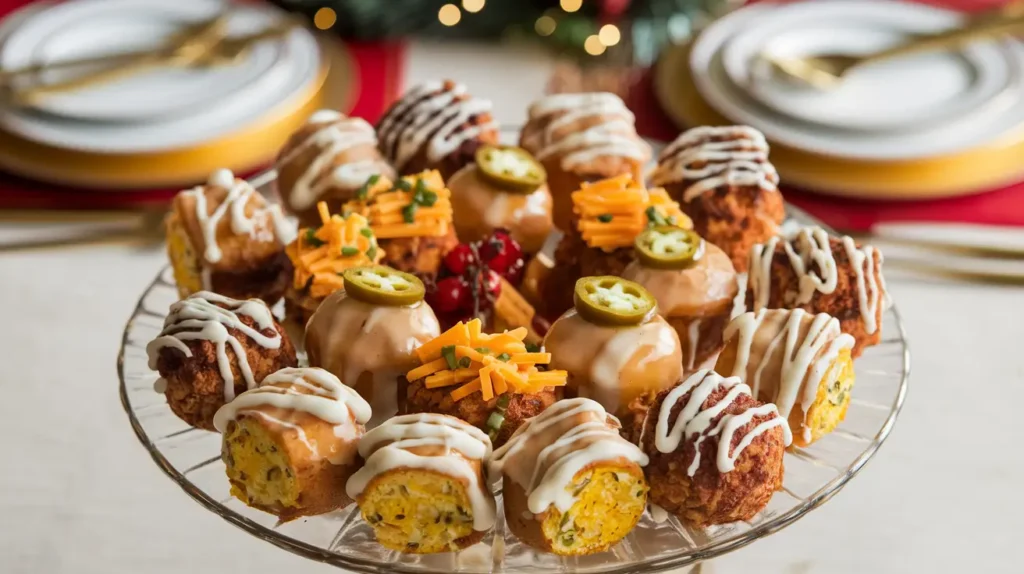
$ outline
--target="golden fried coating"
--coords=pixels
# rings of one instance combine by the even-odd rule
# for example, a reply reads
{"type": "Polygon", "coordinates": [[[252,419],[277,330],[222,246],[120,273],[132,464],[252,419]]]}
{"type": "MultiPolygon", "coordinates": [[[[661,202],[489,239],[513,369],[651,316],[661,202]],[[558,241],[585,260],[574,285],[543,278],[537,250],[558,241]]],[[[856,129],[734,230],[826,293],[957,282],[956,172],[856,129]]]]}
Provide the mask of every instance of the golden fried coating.
{"type": "Polygon", "coordinates": [[[432,275],[436,274],[440,268],[444,255],[460,243],[453,225],[447,235],[439,237],[416,237],[385,239],[379,240],[379,245],[384,253],[381,264],[410,273],[432,275]]]}
{"type": "Polygon", "coordinates": [[[700,235],[726,252],[738,272],[746,272],[747,256],[752,245],[763,242],[776,235],[785,215],[784,201],[777,187],[779,180],[778,173],[769,160],[769,146],[763,134],[749,126],[701,126],[686,131],[661,151],[657,167],[651,174],[652,184],[664,187],[693,221],[694,228],[700,235]]]}
{"type": "Polygon", "coordinates": [[[445,181],[466,165],[473,162],[475,152],[482,144],[498,143],[499,133],[488,102],[474,98],[465,91],[465,87],[450,80],[423,83],[414,87],[392,105],[377,124],[380,151],[396,168],[400,175],[417,173],[427,170],[438,170],[445,181]],[[411,150],[409,141],[421,142],[417,148],[411,150]],[[465,118],[461,123],[454,123],[460,118],[465,118]],[[457,143],[452,150],[451,143],[457,143]],[[436,121],[443,117],[445,121],[436,121]]]}
{"type": "MultiPolygon", "coordinates": [[[[484,401],[480,393],[474,393],[457,401],[452,398],[450,388],[427,389],[422,379],[406,384],[405,392],[399,391],[401,397],[405,397],[405,405],[400,405],[400,413],[434,413],[450,415],[460,419],[486,432],[490,431],[487,425],[489,416],[497,410],[497,404],[503,395],[484,401]]],[[[548,387],[541,392],[533,394],[509,394],[507,407],[504,414],[504,421],[496,438],[492,442],[496,447],[504,444],[516,429],[527,419],[537,415],[562,397],[560,388],[548,387]]]]}
{"type": "Polygon", "coordinates": [[[776,191],[766,191],[758,187],[724,185],[702,194],[688,202],[680,201],[687,182],[665,185],[670,195],[679,202],[681,209],[692,219],[695,231],[707,240],[721,248],[730,258],[738,273],[746,272],[749,259],[749,253],[752,246],[765,241],[778,233],[779,228],[785,217],[785,207],[781,194],[776,191]]]}
{"type": "MultiPolygon", "coordinates": [[[[651,460],[645,470],[650,489],[650,501],[695,527],[700,527],[750,519],[765,507],[774,493],[781,488],[783,477],[783,457],[786,446],[783,427],[778,425],[758,435],[740,453],[732,470],[722,473],[716,464],[720,442],[713,437],[697,443],[696,435],[686,437],[681,446],[673,452],[663,453],[655,445],[656,428],[659,413],[670,390],[660,394],[648,413],[642,432],[641,447],[651,460]],[[692,477],[688,473],[699,447],[700,463],[692,477]]],[[[732,403],[710,421],[712,429],[723,416],[737,415],[763,404],[746,394],[740,394],[732,403]]],[[[731,453],[744,437],[760,424],[779,415],[756,415],[734,433],[729,448],[731,453]]],[[[706,410],[726,397],[730,389],[720,386],[713,391],[702,404],[702,410],[706,410]]],[[[692,390],[671,408],[669,420],[674,422],[683,411],[692,390]]]]}
{"type": "Polygon", "coordinates": [[[792,242],[773,240],[768,243],[763,254],[757,257],[758,245],[750,253],[750,269],[751,279],[748,283],[746,299],[747,309],[756,310],[763,308],[802,309],[813,314],[826,313],[839,320],[841,331],[854,337],[853,359],[859,357],[867,347],[877,344],[881,338],[882,317],[887,296],[881,270],[882,254],[871,247],[858,245],[851,238],[830,236],[819,228],[807,228],[792,242]],[[809,300],[799,298],[802,278],[809,278],[810,274],[825,278],[824,283],[834,278],[836,286],[829,293],[819,287],[810,292],[809,300]],[[802,254],[820,254],[830,269],[821,269],[818,262],[808,256],[808,269],[803,274],[794,267],[794,259],[786,251],[787,243],[794,249],[798,259],[802,254]],[[819,248],[826,243],[828,251],[819,248]],[[861,261],[851,261],[851,255],[861,261]],[[772,247],[771,253],[767,253],[767,247],[772,247]]]}
{"type": "Polygon", "coordinates": [[[301,227],[317,227],[322,223],[316,206],[319,201],[326,201],[329,213],[340,213],[345,202],[350,201],[369,177],[375,174],[394,180],[395,172],[383,159],[377,147],[377,140],[372,126],[360,118],[351,118],[330,110],[321,110],[313,114],[306,123],[290,136],[278,154],[275,165],[277,173],[276,186],[283,207],[297,217],[301,227]]]}
{"type": "MultiPolygon", "coordinates": [[[[190,357],[172,347],[159,348],[156,367],[166,384],[165,393],[169,407],[179,417],[193,427],[214,431],[213,418],[217,410],[226,403],[225,396],[235,397],[249,388],[232,345],[225,345],[225,352],[230,361],[230,369],[234,383],[230,394],[225,391],[225,381],[220,371],[216,341],[196,338],[180,341],[189,349],[190,357]]],[[[268,375],[283,368],[297,366],[295,350],[283,327],[275,321],[272,328],[263,329],[260,333],[268,338],[279,333],[281,342],[278,349],[269,349],[260,345],[239,329],[227,328],[228,335],[235,338],[243,349],[253,380],[258,382],[268,375]]],[[[255,320],[248,315],[238,314],[239,318],[247,327],[259,330],[255,320]]]]}
{"type": "MultiPolygon", "coordinates": [[[[290,261],[284,253],[283,241],[288,241],[287,237],[278,237],[274,223],[280,214],[269,210],[262,196],[254,193],[236,199],[226,188],[211,185],[182,192],[176,196],[165,222],[168,254],[181,298],[206,289],[237,299],[259,298],[271,304],[280,300],[288,286],[293,269],[290,261]],[[223,202],[239,202],[246,201],[243,216],[251,215],[254,228],[253,233],[234,233],[230,223],[223,217],[215,227],[216,232],[213,238],[219,250],[219,258],[214,262],[208,261],[204,226],[212,224],[199,218],[199,210],[203,207],[210,211],[221,207],[223,202]]],[[[238,180],[238,185],[248,185],[238,180]]]]}

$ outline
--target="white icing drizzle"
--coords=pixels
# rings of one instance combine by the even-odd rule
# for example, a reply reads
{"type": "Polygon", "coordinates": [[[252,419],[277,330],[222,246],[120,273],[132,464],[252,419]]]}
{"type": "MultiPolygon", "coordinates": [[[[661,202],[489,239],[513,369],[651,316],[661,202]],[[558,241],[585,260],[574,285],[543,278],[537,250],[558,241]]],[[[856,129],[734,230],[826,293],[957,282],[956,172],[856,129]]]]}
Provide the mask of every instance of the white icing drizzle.
{"type": "Polygon", "coordinates": [[[282,244],[290,243],[294,238],[296,231],[286,218],[278,205],[273,205],[253,209],[251,217],[246,215],[246,207],[256,190],[246,181],[235,178],[230,170],[220,169],[212,173],[206,185],[226,189],[227,195],[214,211],[210,214],[206,196],[206,188],[201,186],[182,192],[193,197],[195,201],[195,214],[205,243],[204,259],[210,263],[217,263],[223,255],[216,238],[217,230],[223,218],[228,214],[231,231],[239,236],[244,234],[254,237],[260,229],[258,223],[268,216],[271,220],[277,241],[282,244]]]}
{"type": "MultiPolygon", "coordinates": [[[[280,420],[254,409],[263,406],[307,413],[333,425],[335,437],[347,440],[357,439],[358,430],[356,424],[364,425],[371,419],[371,406],[352,389],[342,384],[336,376],[320,368],[285,368],[266,377],[257,388],[245,392],[219,409],[213,418],[214,428],[223,433],[229,421],[235,420],[239,414],[249,414],[255,412],[281,425],[298,430],[301,436],[305,437],[305,432],[291,421],[280,420]]],[[[332,463],[340,464],[348,461],[327,457],[332,463]]],[[[317,449],[309,448],[314,454],[317,449]]]]}
{"type": "Polygon", "coordinates": [[[768,160],[769,147],[762,133],[748,126],[736,126],[718,127],[704,126],[687,130],[661,152],[659,159],[659,165],[651,175],[652,185],[664,185],[681,181],[694,182],[683,192],[682,201],[687,202],[722,185],[756,186],[766,191],[777,191],[778,175],[776,169],[768,160]],[[711,141],[716,138],[728,138],[723,141],[711,141]]]}
{"type": "Polygon", "coordinates": [[[319,152],[295,182],[288,198],[290,206],[297,211],[311,208],[326,190],[336,186],[354,188],[360,186],[371,176],[381,172],[383,163],[372,160],[364,160],[341,165],[337,167],[324,177],[324,173],[340,154],[361,145],[376,147],[377,143],[376,133],[371,125],[361,118],[349,118],[332,110],[320,110],[309,118],[307,125],[318,125],[317,129],[277,162],[279,171],[314,146],[319,152]]]}
{"type": "Polygon", "coordinates": [[[498,129],[495,119],[472,125],[464,125],[474,116],[490,112],[492,105],[490,101],[474,98],[463,98],[466,94],[465,85],[456,84],[447,90],[443,81],[429,81],[414,87],[400,100],[394,104],[379,124],[378,131],[384,149],[390,152],[394,164],[399,171],[426,146],[426,159],[431,162],[437,162],[449,155],[466,142],[489,130],[498,129]]]}
{"type": "Polygon", "coordinates": [[[686,471],[689,476],[694,476],[700,465],[701,455],[700,446],[705,439],[718,437],[717,462],[718,472],[724,473],[732,471],[738,458],[746,447],[758,436],[775,427],[782,427],[787,447],[793,440],[785,420],[779,416],[775,405],[769,404],[750,408],[739,414],[724,414],[712,428],[712,421],[721,414],[741,395],[751,395],[751,389],[737,377],[725,378],[710,370],[698,370],[667,394],[659,410],[654,444],[661,454],[678,451],[683,441],[694,437],[695,445],[694,459],[686,471]],[[731,444],[737,431],[758,416],[770,417],[748,431],[731,450],[731,444]],[[710,407],[703,410],[703,403],[719,388],[727,389],[727,395],[710,407]],[[677,403],[688,394],[689,398],[671,427],[669,418],[677,403]]]}
{"type": "Polygon", "coordinates": [[[147,345],[147,351],[150,369],[156,370],[161,350],[167,347],[178,350],[187,357],[192,357],[192,352],[184,342],[191,340],[206,340],[215,343],[218,368],[224,383],[224,398],[228,403],[235,397],[231,358],[227,355],[227,346],[231,347],[239,369],[249,389],[256,387],[245,349],[237,338],[230,333],[229,329],[236,329],[257,344],[266,349],[279,349],[281,344],[281,334],[275,330],[271,311],[263,301],[256,299],[239,301],[206,291],[201,291],[171,305],[160,335],[147,345]],[[255,329],[247,325],[241,320],[241,316],[251,317],[256,325],[255,329]],[[268,337],[260,331],[274,329],[274,334],[268,337]]]}
{"type": "MultiPolygon", "coordinates": [[[[736,355],[732,376],[740,377],[751,389],[754,397],[759,397],[764,372],[778,352],[782,353],[781,371],[777,373],[771,372],[766,375],[779,381],[772,396],[764,398],[776,405],[781,416],[787,420],[798,400],[805,415],[815,400],[820,382],[842,349],[853,349],[854,337],[841,332],[839,321],[825,313],[812,315],[801,309],[787,310],[761,310],[754,312],[747,312],[734,319],[725,329],[724,338],[731,342],[735,337],[736,355]],[[788,317],[762,353],[751,374],[751,358],[756,334],[763,324],[766,317],[783,313],[788,317]],[[809,318],[810,322],[807,333],[801,338],[801,328],[809,318]]],[[[811,429],[801,420],[801,429],[805,440],[811,440],[811,429]]]]}
{"type": "MultiPolygon", "coordinates": [[[[877,314],[879,302],[883,300],[884,281],[881,275],[874,272],[875,249],[871,246],[864,246],[863,249],[858,249],[854,240],[848,236],[844,236],[841,240],[855,274],[858,292],[858,300],[865,328],[866,334],[873,334],[877,329],[877,314]]],[[[879,251],[878,256],[881,264],[881,255],[879,251]]]]}
{"type": "Polygon", "coordinates": [[[484,462],[492,453],[491,443],[487,435],[480,430],[456,418],[438,414],[422,413],[394,417],[364,435],[359,444],[359,453],[366,461],[364,467],[351,476],[346,485],[347,494],[355,500],[360,496],[373,479],[385,473],[402,468],[428,470],[468,482],[467,492],[473,509],[474,531],[488,531],[495,523],[496,507],[486,480],[481,481],[481,475],[468,460],[484,462]],[[439,454],[433,456],[418,454],[410,450],[419,447],[434,447],[439,449],[439,454]]]}
{"type": "Polygon", "coordinates": [[[528,420],[515,432],[506,444],[494,452],[489,466],[492,476],[506,475],[522,486],[528,498],[528,510],[536,515],[542,513],[552,505],[562,512],[568,511],[575,502],[575,496],[568,487],[580,471],[598,462],[623,458],[645,467],[649,459],[638,447],[622,438],[618,433],[619,422],[598,403],[584,397],[558,401],[539,415],[528,420]],[[590,419],[573,427],[553,441],[547,442],[541,434],[546,431],[581,415],[590,419]],[[528,481],[518,478],[529,475],[528,481]],[[533,451],[542,445],[538,453],[533,451]],[[538,446],[538,440],[545,442],[538,446]],[[532,460],[519,460],[524,457],[532,460]]]}
{"type": "Polygon", "coordinates": [[[609,411],[618,412],[623,383],[621,373],[628,363],[643,350],[648,349],[637,365],[637,370],[642,369],[647,364],[673,354],[678,344],[678,337],[670,325],[661,321],[652,321],[639,326],[619,329],[606,343],[593,359],[590,376],[593,385],[589,387],[580,387],[579,392],[583,395],[593,393],[588,398],[594,399],[609,411]]]}
{"type": "Polygon", "coordinates": [[[650,149],[635,133],[634,116],[616,94],[599,92],[598,93],[556,94],[542,99],[530,106],[529,115],[531,120],[536,120],[552,115],[559,114],[546,125],[541,135],[536,158],[542,160],[562,153],[561,165],[563,169],[571,170],[601,157],[624,157],[643,162],[649,157],[650,149]],[[606,117],[605,121],[558,137],[559,130],[575,122],[596,117],[606,117]]]}
{"type": "Polygon", "coordinates": [[[702,320],[698,318],[691,321],[687,329],[688,346],[685,367],[687,371],[693,370],[699,345],[700,335],[700,329],[702,320]]]}
{"type": "MultiPolygon", "coordinates": [[[[815,293],[832,294],[838,285],[838,269],[828,233],[820,227],[805,227],[790,240],[773,237],[767,243],[755,245],[751,251],[748,282],[753,296],[753,311],[765,308],[768,304],[771,292],[771,266],[777,247],[781,243],[791,266],[798,279],[798,290],[786,304],[803,305],[810,303],[815,293]]],[[[882,255],[869,245],[859,249],[852,237],[844,236],[839,240],[852,267],[857,287],[859,308],[866,333],[871,334],[877,330],[877,313],[884,286],[879,273],[875,273],[874,264],[876,253],[880,260],[882,255]]]]}

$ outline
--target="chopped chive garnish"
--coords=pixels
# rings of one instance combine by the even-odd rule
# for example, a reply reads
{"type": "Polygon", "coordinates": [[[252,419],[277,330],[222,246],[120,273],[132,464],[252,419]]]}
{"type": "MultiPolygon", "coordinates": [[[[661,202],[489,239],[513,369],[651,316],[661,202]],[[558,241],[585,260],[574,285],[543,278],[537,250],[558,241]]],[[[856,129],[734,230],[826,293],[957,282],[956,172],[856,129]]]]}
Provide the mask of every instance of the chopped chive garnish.
{"type": "Polygon", "coordinates": [[[404,179],[400,179],[395,183],[395,188],[404,191],[409,191],[412,189],[412,185],[408,181],[404,179]]]}
{"type": "Polygon", "coordinates": [[[497,356],[497,359],[507,362],[511,358],[509,354],[507,353],[501,353],[501,354],[497,356]]]}
{"type": "Polygon", "coordinates": [[[505,420],[505,416],[500,412],[496,411],[492,412],[487,420],[487,426],[491,429],[500,430],[505,420]]]}
{"type": "Polygon", "coordinates": [[[530,353],[534,353],[541,352],[541,346],[536,344],[530,343],[526,343],[525,346],[527,352],[530,353]]]}
{"type": "Polygon", "coordinates": [[[316,237],[316,233],[317,229],[313,228],[308,228],[305,233],[305,242],[312,246],[317,247],[324,245],[323,241],[316,237]]]}
{"type": "Polygon", "coordinates": [[[369,259],[374,260],[377,254],[378,249],[377,246],[372,246],[366,251],[366,255],[369,259]]]}
{"type": "Polygon", "coordinates": [[[510,397],[508,394],[504,394],[499,396],[496,403],[497,410],[504,411],[508,406],[510,401],[510,397]]]}
{"type": "Polygon", "coordinates": [[[444,358],[450,370],[454,370],[458,368],[458,365],[455,354],[455,345],[450,345],[442,347],[441,352],[442,357],[444,358]]]}
{"type": "Polygon", "coordinates": [[[654,206],[649,206],[645,212],[649,222],[649,225],[665,225],[668,223],[666,219],[662,215],[654,206]]]}
{"type": "Polygon", "coordinates": [[[420,202],[423,205],[427,207],[431,207],[435,205],[435,204],[438,199],[438,196],[435,192],[427,190],[423,195],[420,202]]]}
{"type": "Polygon", "coordinates": [[[598,220],[601,222],[606,223],[611,222],[613,218],[612,214],[608,214],[606,213],[607,214],[602,214],[598,216],[598,220]]]}
{"type": "Polygon", "coordinates": [[[474,349],[476,350],[476,351],[481,353],[482,354],[488,354],[490,353],[490,349],[486,347],[478,347],[474,349]]]}
{"type": "Polygon", "coordinates": [[[459,361],[459,366],[462,368],[469,368],[471,364],[472,360],[468,357],[462,357],[459,361]]]}
{"type": "Polygon", "coordinates": [[[374,174],[368,178],[366,182],[357,190],[356,194],[356,198],[362,200],[366,199],[370,188],[377,184],[380,178],[380,174],[374,174]]]}
{"type": "Polygon", "coordinates": [[[354,256],[359,254],[358,248],[349,246],[344,246],[341,251],[342,255],[348,257],[354,256]]]}
{"type": "Polygon", "coordinates": [[[415,223],[415,214],[417,210],[418,205],[414,202],[409,204],[402,208],[403,220],[407,223],[415,223]]]}
{"type": "Polygon", "coordinates": [[[372,229],[368,228],[370,227],[365,227],[360,230],[360,234],[364,236],[364,237],[371,238],[373,235],[372,229]]]}

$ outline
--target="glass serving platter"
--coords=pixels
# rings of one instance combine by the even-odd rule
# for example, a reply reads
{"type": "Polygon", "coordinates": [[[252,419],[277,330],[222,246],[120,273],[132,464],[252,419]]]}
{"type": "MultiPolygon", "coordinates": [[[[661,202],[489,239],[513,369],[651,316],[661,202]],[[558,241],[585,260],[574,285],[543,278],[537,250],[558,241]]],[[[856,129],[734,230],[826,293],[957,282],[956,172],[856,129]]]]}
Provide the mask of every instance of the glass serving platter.
{"type": "MultiPolygon", "coordinates": [[[[856,363],[856,385],[847,416],[839,428],[807,448],[794,448],[786,452],[783,489],[775,494],[767,508],[752,520],[704,529],[691,529],[673,518],[658,524],[647,513],[633,532],[607,552],[583,557],[562,557],[533,550],[516,539],[505,527],[499,493],[497,526],[480,543],[455,554],[409,555],[387,550],[375,542],[371,529],[361,518],[355,505],[334,513],[278,524],[276,517],[248,507],[229,494],[229,485],[220,456],[220,434],[192,428],[172,414],[163,395],[152,389],[158,375],[147,367],[146,344],[159,334],[169,305],[179,299],[170,268],[164,268],[140,297],[125,328],[117,362],[121,401],[135,433],[158,466],[195,501],[234,525],[270,543],[304,557],[352,571],[372,574],[483,573],[546,573],[621,574],[660,571],[694,564],[742,547],[790,525],[837,494],[867,463],[891,432],[907,393],[910,355],[897,307],[890,305],[883,315],[881,343],[866,350],[856,363]]],[[[790,205],[787,227],[821,223],[790,205]]],[[[263,190],[273,183],[272,172],[252,181],[263,190]]]]}

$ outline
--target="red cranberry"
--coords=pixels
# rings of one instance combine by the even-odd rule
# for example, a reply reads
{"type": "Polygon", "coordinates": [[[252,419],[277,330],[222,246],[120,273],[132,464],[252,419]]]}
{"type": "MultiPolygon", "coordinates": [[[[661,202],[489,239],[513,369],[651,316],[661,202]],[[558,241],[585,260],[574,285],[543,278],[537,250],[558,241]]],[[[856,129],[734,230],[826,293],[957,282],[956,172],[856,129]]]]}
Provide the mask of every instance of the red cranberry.
{"type": "Polygon", "coordinates": [[[475,254],[470,246],[465,244],[459,244],[446,254],[443,261],[444,267],[453,275],[462,275],[471,267],[477,265],[477,259],[475,254]]]}
{"type": "Polygon", "coordinates": [[[439,280],[435,288],[428,301],[432,308],[439,313],[450,313],[454,312],[464,305],[465,301],[471,301],[470,292],[470,287],[462,277],[458,276],[454,276],[439,280]]]}
{"type": "Polygon", "coordinates": [[[484,241],[480,248],[481,257],[485,260],[490,268],[500,274],[512,284],[519,285],[525,265],[521,248],[517,242],[513,240],[505,230],[496,230],[491,237],[484,241]]]}

